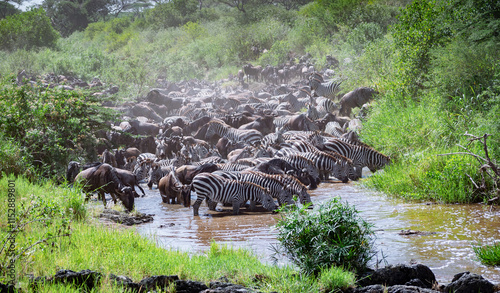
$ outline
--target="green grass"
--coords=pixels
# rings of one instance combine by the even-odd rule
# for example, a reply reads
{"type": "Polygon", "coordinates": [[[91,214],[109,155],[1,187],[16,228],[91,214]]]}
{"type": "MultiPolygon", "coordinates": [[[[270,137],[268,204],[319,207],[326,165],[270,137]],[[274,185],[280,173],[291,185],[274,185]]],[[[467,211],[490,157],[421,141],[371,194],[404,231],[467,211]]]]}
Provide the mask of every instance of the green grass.
{"type": "MultiPolygon", "coordinates": [[[[154,240],[142,237],[132,228],[113,225],[104,225],[92,217],[95,211],[84,203],[84,197],[78,190],[56,186],[49,181],[41,185],[33,184],[27,180],[4,175],[0,182],[0,198],[7,203],[8,180],[15,180],[17,217],[34,202],[36,206],[31,210],[36,212],[26,221],[32,221],[16,236],[16,252],[19,253],[36,241],[56,235],[58,229],[69,232],[71,236],[60,236],[26,250],[16,263],[19,284],[22,288],[27,289],[29,281],[26,275],[43,276],[51,276],[61,269],[69,269],[75,271],[90,269],[101,273],[105,276],[96,292],[115,292],[119,289],[107,278],[111,274],[128,276],[137,282],[152,275],[177,275],[182,279],[188,279],[207,283],[225,276],[230,282],[250,287],[255,287],[264,292],[276,291],[281,292],[319,292],[349,287],[354,285],[355,275],[339,268],[326,271],[317,277],[301,275],[296,268],[289,266],[280,267],[262,263],[251,251],[243,249],[235,249],[213,243],[206,252],[194,254],[161,248],[154,240]],[[48,221],[41,221],[42,217],[48,221]]],[[[0,210],[0,236],[3,240],[9,231],[6,205],[1,205],[0,210]]],[[[79,290],[68,286],[46,284],[36,292],[75,292],[79,290]]],[[[10,261],[4,250],[0,255],[2,262],[0,280],[4,282],[8,280],[2,265],[10,261]]]]}
{"type": "Polygon", "coordinates": [[[477,246],[473,246],[473,249],[476,254],[476,255],[483,264],[491,266],[500,266],[500,243],[495,243],[497,244],[489,245],[482,245],[478,244],[477,246]]]}

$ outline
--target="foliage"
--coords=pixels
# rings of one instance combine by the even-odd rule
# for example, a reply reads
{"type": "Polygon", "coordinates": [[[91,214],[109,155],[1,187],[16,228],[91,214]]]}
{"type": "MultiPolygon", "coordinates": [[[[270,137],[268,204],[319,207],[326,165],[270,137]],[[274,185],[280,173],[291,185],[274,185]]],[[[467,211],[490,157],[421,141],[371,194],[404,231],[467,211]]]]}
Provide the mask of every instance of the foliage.
{"type": "Polygon", "coordinates": [[[10,175],[0,179],[0,196],[3,202],[10,204],[2,205],[1,214],[10,216],[5,216],[0,223],[0,231],[2,242],[0,246],[0,277],[5,278],[9,264],[14,263],[17,268],[31,267],[33,261],[32,256],[37,251],[44,251],[48,253],[52,253],[59,248],[63,238],[69,237],[71,233],[71,224],[73,219],[82,220],[85,216],[84,200],[80,191],[55,187],[53,183],[47,182],[41,185],[33,185],[23,178],[10,175]],[[7,196],[10,192],[14,197],[7,196]]]}
{"type": "Polygon", "coordinates": [[[373,245],[371,225],[360,218],[354,207],[345,202],[341,202],[339,198],[335,198],[331,201],[321,205],[313,211],[308,211],[306,207],[285,212],[277,224],[278,236],[281,248],[291,260],[295,264],[306,274],[317,274],[334,266],[341,267],[360,273],[366,269],[368,263],[373,256],[373,245]]]}
{"type": "Polygon", "coordinates": [[[45,14],[45,10],[41,9],[33,9],[27,12],[12,15],[0,20],[0,49],[11,51],[18,49],[25,49],[27,50],[38,47],[54,47],[59,36],[52,26],[49,19],[45,14]]]}
{"type": "Polygon", "coordinates": [[[10,15],[20,13],[22,12],[18,9],[12,4],[7,1],[1,1],[0,4],[0,20],[10,15]]]}
{"type": "Polygon", "coordinates": [[[47,14],[50,18],[56,30],[59,31],[62,36],[66,37],[76,31],[82,31],[87,27],[89,23],[98,21],[100,19],[104,18],[109,12],[109,8],[107,7],[110,3],[110,0],[45,0],[42,5],[47,12],[47,14]]]}
{"type": "Polygon", "coordinates": [[[482,263],[486,265],[493,266],[500,266],[500,243],[494,243],[496,244],[488,245],[484,245],[478,244],[473,246],[473,249],[476,255],[481,262],[482,263]]]}
{"type": "Polygon", "coordinates": [[[113,116],[110,111],[101,107],[100,102],[96,97],[77,91],[67,91],[55,88],[35,87],[28,85],[18,86],[7,79],[4,79],[0,93],[0,110],[3,114],[0,118],[0,133],[18,143],[22,157],[29,158],[29,164],[35,166],[42,176],[49,177],[62,174],[64,169],[72,158],[81,157],[87,160],[95,160],[97,155],[95,151],[96,138],[95,134],[97,130],[105,128],[106,124],[113,116]]]}

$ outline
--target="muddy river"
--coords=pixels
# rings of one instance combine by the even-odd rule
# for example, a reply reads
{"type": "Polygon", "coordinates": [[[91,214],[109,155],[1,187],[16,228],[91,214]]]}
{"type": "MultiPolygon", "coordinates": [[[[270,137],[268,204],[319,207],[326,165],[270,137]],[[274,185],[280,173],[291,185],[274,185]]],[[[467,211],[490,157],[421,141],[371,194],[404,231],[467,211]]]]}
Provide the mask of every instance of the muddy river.
{"type": "MultiPolygon", "coordinates": [[[[376,232],[376,248],[379,252],[372,266],[378,261],[379,266],[402,263],[406,264],[421,263],[430,267],[435,274],[438,282],[442,284],[451,282],[454,274],[461,272],[468,271],[482,275],[493,283],[500,283],[500,268],[488,267],[480,264],[473,251],[472,244],[479,242],[490,244],[500,240],[500,210],[481,205],[452,205],[407,203],[368,191],[351,183],[345,184],[332,182],[320,184],[318,189],[310,192],[313,203],[319,203],[327,201],[334,197],[338,197],[354,206],[365,220],[373,224],[376,232]],[[399,235],[400,231],[408,229],[425,232],[423,235],[399,235]]],[[[139,233],[154,239],[160,245],[166,248],[194,252],[201,252],[207,249],[212,241],[253,250],[264,262],[271,262],[272,246],[277,244],[276,233],[273,227],[279,217],[268,212],[244,212],[234,217],[229,206],[221,212],[209,211],[204,203],[200,208],[200,217],[194,217],[192,209],[176,205],[162,204],[158,190],[147,190],[145,185],[146,197],[136,200],[136,209],[143,213],[155,214],[154,221],[137,227],[139,233]]],[[[278,263],[289,263],[285,258],[278,258],[278,263]]]]}

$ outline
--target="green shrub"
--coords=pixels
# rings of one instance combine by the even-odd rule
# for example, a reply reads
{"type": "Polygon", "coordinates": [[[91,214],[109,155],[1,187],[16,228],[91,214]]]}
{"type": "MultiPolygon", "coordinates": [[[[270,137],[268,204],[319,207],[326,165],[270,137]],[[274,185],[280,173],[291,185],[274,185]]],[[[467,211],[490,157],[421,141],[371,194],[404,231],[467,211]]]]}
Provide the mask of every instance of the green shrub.
{"type": "Polygon", "coordinates": [[[479,244],[473,246],[473,249],[476,255],[483,264],[491,266],[500,266],[500,243],[495,243],[497,244],[489,245],[483,245],[479,244]]]}
{"type": "Polygon", "coordinates": [[[21,156],[29,159],[28,163],[36,166],[43,176],[50,177],[57,175],[61,176],[69,161],[80,156],[85,160],[95,160],[97,155],[95,148],[96,140],[95,133],[101,129],[106,129],[108,123],[114,116],[111,110],[103,108],[99,99],[83,92],[76,91],[70,91],[54,88],[32,87],[28,85],[18,86],[6,78],[2,83],[0,91],[0,133],[16,142],[21,147],[21,156]]]}
{"type": "Polygon", "coordinates": [[[45,11],[41,8],[21,13],[12,15],[0,20],[0,49],[12,51],[19,49],[24,49],[28,50],[32,48],[41,47],[54,47],[59,36],[52,26],[50,19],[46,16],[45,11]]]}
{"type": "Polygon", "coordinates": [[[343,267],[358,273],[364,271],[374,254],[372,225],[360,218],[355,208],[345,202],[341,202],[339,198],[335,198],[331,201],[320,205],[313,211],[308,211],[306,207],[285,212],[276,225],[278,232],[277,238],[281,244],[278,250],[282,249],[291,260],[295,264],[304,272],[308,274],[317,274],[334,266],[343,267]]]}

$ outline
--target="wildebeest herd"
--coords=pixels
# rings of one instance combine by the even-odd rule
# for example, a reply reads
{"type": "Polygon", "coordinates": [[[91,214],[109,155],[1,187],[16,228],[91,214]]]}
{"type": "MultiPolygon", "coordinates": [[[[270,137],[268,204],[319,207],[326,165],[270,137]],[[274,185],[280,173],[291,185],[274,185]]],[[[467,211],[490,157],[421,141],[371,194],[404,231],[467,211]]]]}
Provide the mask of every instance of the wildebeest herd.
{"type": "Polygon", "coordinates": [[[233,88],[217,83],[194,81],[174,83],[158,80],[157,86],[137,102],[120,105],[117,109],[124,114],[121,121],[114,123],[102,139],[110,149],[99,150],[101,162],[83,166],[74,160],[68,165],[67,180],[80,181],[86,194],[97,190],[106,207],[105,193],[109,193],[116,204],[118,198],[129,212],[134,208],[134,198],[145,195],[139,182],[146,182],[149,188],[158,190],[164,203],[191,206],[191,192],[197,193],[192,212],[197,217],[201,203],[205,200],[210,210],[215,210],[218,203],[232,205],[234,215],[238,214],[241,206],[253,210],[257,204],[270,211],[276,210],[278,205],[291,204],[297,199],[303,204],[312,202],[307,190],[315,189],[322,180],[334,178],[344,183],[361,177],[363,166],[374,172],[390,162],[389,158],[360,141],[356,131],[361,128],[361,121],[351,116],[351,109],[361,107],[360,116],[376,91],[367,87],[357,88],[341,96],[341,81],[325,78],[325,72],[318,72],[306,65],[290,68],[261,68],[246,64],[237,76],[239,84],[233,88]],[[260,86],[260,90],[249,90],[249,85],[245,83],[245,76],[260,86]],[[112,146],[123,146],[110,152],[112,146]],[[135,186],[141,190],[141,195],[135,191],[135,186]]]}

